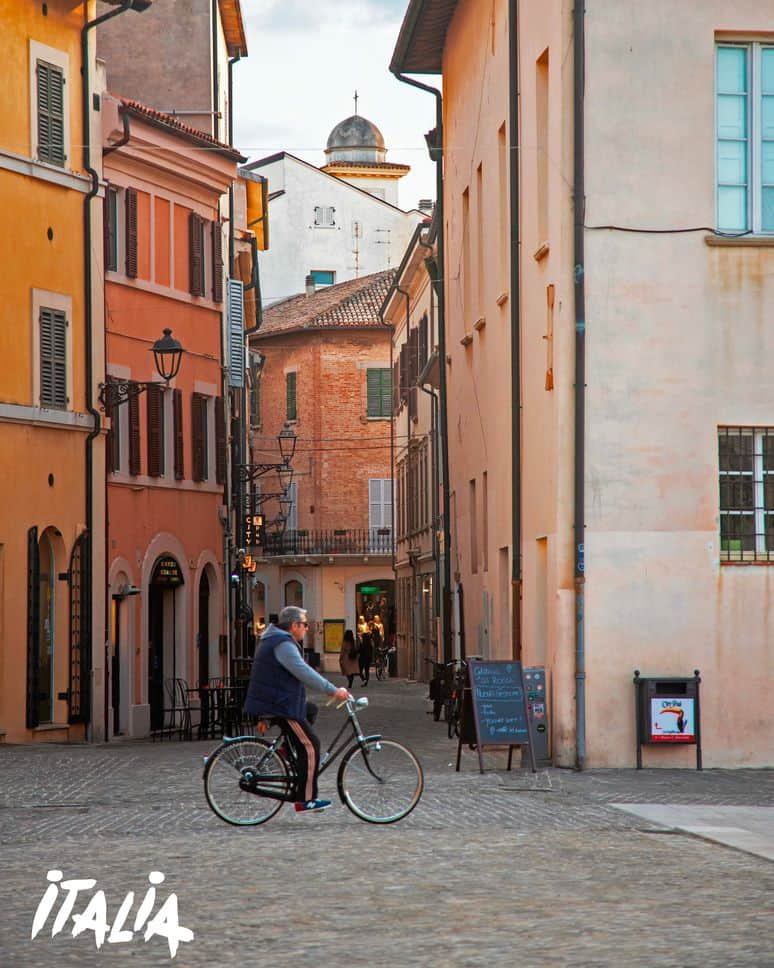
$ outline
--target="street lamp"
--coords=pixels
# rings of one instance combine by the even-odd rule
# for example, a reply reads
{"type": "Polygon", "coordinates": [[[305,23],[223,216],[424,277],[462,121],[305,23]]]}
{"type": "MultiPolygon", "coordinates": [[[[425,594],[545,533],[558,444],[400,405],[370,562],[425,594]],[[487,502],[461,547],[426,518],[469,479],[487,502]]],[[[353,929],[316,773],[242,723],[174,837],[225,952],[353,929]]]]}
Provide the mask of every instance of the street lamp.
{"type": "Polygon", "coordinates": [[[283,429],[278,436],[280,454],[286,464],[289,464],[292,460],[296,449],[297,437],[292,427],[286,422],[283,429]]]}
{"type": "MultiPolygon", "coordinates": [[[[178,374],[184,349],[178,340],[173,338],[171,329],[165,327],[162,338],[156,340],[151,348],[157,372],[166,386],[178,374]]],[[[161,386],[160,381],[136,381],[124,378],[116,378],[105,384],[100,383],[98,399],[103,409],[112,409],[145,391],[150,386],[161,386]]]]}
{"type": "Polygon", "coordinates": [[[179,341],[173,338],[171,329],[165,328],[163,332],[163,337],[153,344],[152,350],[157,371],[162,378],[168,383],[176,377],[180,367],[183,348],[179,341]]]}
{"type": "Polygon", "coordinates": [[[283,494],[287,494],[292,483],[294,475],[294,469],[288,465],[280,465],[277,470],[280,486],[283,494]]]}

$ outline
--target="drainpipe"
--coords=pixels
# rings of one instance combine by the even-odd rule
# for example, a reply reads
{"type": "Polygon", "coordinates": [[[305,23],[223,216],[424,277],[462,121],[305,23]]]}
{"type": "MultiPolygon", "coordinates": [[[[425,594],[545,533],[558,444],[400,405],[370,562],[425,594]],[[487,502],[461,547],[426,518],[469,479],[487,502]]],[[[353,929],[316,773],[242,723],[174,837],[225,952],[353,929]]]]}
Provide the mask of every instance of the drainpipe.
{"type": "Polygon", "coordinates": [[[576,0],[574,15],[574,267],[575,311],[575,384],[574,391],[575,413],[574,508],[576,635],[576,769],[584,770],[586,758],[585,684],[586,675],[585,654],[585,420],[585,274],[584,233],[585,199],[584,136],[585,62],[585,17],[584,0],[576,0]]]}
{"type": "MultiPolygon", "coordinates": [[[[432,481],[433,491],[433,503],[432,507],[433,521],[433,536],[432,540],[433,556],[435,564],[435,585],[433,597],[434,616],[437,620],[442,614],[440,605],[441,589],[441,563],[439,550],[438,531],[440,520],[440,504],[439,499],[440,477],[440,452],[438,429],[439,402],[438,395],[434,389],[428,389],[424,384],[420,384],[420,388],[431,397],[431,426],[433,473],[432,481]]],[[[431,330],[434,318],[433,309],[433,302],[434,288],[431,284],[430,297],[430,304],[431,312],[430,316],[431,330]]],[[[420,232],[418,239],[419,245],[430,251],[432,257],[433,247],[423,240],[420,232]]],[[[428,274],[431,275],[428,267],[428,274]]]]}
{"type": "Polygon", "coordinates": [[[440,366],[439,372],[440,414],[439,425],[442,449],[443,511],[444,554],[443,559],[443,648],[444,662],[451,661],[450,618],[450,598],[451,580],[450,557],[450,525],[448,441],[447,414],[448,410],[446,364],[445,306],[443,195],[443,106],[441,91],[409,77],[391,68],[391,72],[400,81],[431,94],[436,98],[436,142],[431,151],[431,157],[436,163],[437,260],[437,266],[428,268],[437,294],[440,366]]]}
{"type": "MultiPolygon", "coordinates": [[[[85,354],[85,405],[95,424],[87,436],[85,450],[85,511],[87,542],[84,613],[85,626],[88,630],[87,649],[87,664],[90,676],[92,672],[93,544],[93,443],[101,432],[101,416],[94,406],[92,341],[93,320],[91,248],[92,223],[91,202],[99,193],[99,175],[91,164],[91,107],[89,39],[88,34],[90,30],[131,9],[141,12],[149,6],[148,0],[123,0],[121,6],[85,23],[81,31],[82,115],[83,168],[91,180],[91,186],[84,199],[83,219],[84,237],[84,332],[85,354]]],[[[104,684],[106,699],[108,690],[107,643],[108,614],[106,604],[104,646],[105,655],[104,684]]],[[[89,721],[93,736],[93,693],[90,688],[89,702],[91,707],[89,721]]],[[[105,707],[105,741],[108,741],[107,701],[105,707]]]]}
{"type": "Polygon", "coordinates": [[[108,146],[103,148],[103,158],[127,144],[131,137],[130,124],[130,119],[128,113],[121,107],[119,111],[123,127],[123,133],[119,140],[108,146]]]}
{"type": "Polygon", "coordinates": [[[219,17],[218,0],[211,0],[211,34],[212,56],[211,62],[212,66],[212,94],[213,100],[212,133],[216,140],[219,140],[219,95],[218,72],[218,23],[219,17]]]}
{"type": "Polygon", "coordinates": [[[523,583],[522,560],[521,483],[521,418],[522,414],[520,360],[520,185],[519,97],[518,0],[509,0],[509,126],[510,260],[510,329],[511,353],[511,466],[512,481],[511,496],[512,536],[512,652],[514,660],[520,661],[522,656],[522,603],[523,583]]]}

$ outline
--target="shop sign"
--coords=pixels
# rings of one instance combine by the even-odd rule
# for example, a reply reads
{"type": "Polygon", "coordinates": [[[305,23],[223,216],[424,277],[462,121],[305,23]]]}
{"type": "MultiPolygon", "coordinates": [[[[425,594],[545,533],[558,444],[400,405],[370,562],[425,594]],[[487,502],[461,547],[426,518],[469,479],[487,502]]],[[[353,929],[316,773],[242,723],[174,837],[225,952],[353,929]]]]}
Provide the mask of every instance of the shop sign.
{"type": "Polygon", "coordinates": [[[152,583],[156,585],[173,586],[177,586],[184,583],[182,573],[179,565],[177,561],[174,557],[169,556],[160,558],[157,562],[153,574],[152,583]]]}
{"type": "Polygon", "coordinates": [[[694,698],[651,698],[651,742],[679,742],[692,743],[696,741],[695,728],[694,698]]]}

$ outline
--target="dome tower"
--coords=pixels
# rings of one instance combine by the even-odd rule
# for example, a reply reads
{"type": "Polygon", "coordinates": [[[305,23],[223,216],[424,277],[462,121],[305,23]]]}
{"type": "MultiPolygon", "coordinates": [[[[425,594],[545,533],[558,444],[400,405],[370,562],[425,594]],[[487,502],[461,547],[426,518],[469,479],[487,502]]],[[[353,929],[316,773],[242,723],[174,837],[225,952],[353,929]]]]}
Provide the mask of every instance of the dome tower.
{"type": "Polygon", "coordinates": [[[398,202],[397,181],[411,171],[408,165],[387,163],[386,158],[387,151],[382,133],[374,123],[356,113],[336,124],[329,135],[325,151],[326,161],[321,170],[340,178],[397,207],[398,202]]]}

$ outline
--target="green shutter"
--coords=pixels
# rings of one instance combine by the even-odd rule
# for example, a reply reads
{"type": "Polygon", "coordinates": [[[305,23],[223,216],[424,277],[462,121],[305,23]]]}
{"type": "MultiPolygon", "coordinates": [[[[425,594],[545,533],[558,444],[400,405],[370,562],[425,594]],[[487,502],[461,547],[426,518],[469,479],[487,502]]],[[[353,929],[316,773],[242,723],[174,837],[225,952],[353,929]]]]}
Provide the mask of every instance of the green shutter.
{"type": "Polygon", "coordinates": [[[390,417],[392,386],[390,369],[367,369],[367,414],[369,418],[390,417]]]}
{"type": "Polygon", "coordinates": [[[64,76],[60,67],[39,61],[37,67],[38,160],[63,167],[66,159],[64,147],[64,76]]]}
{"type": "Polygon", "coordinates": [[[286,378],[287,420],[297,420],[297,376],[296,372],[286,373],[286,378]]]}
{"type": "Polygon", "coordinates": [[[39,320],[40,328],[40,402],[42,406],[66,410],[68,401],[66,389],[66,333],[67,321],[64,311],[41,307],[39,320]]]}

